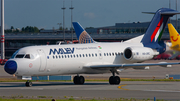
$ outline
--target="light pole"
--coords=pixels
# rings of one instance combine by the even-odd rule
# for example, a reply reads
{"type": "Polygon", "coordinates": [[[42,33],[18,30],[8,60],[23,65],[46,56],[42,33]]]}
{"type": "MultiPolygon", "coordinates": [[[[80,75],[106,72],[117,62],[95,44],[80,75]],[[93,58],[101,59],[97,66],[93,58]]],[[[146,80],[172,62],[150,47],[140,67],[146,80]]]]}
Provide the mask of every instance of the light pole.
{"type": "Polygon", "coordinates": [[[57,23],[58,26],[59,24],[59,31],[60,29],[60,28],[62,24],[63,23],[57,23]]]}
{"type": "MultiPolygon", "coordinates": [[[[171,10],[171,0],[169,0],[169,7],[171,10]]],[[[171,23],[171,19],[169,17],[169,23],[171,23]]]]}
{"type": "MultiPolygon", "coordinates": [[[[176,30],[177,28],[177,13],[176,15],[176,30]]],[[[176,12],[177,10],[177,0],[176,1],[176,12]]]]}
{"type": "Polygon", "coordinates": [[[5,59],[5,55],[4,46],[5,37],[4,36],[4,0],[1,0],[1,59],[5,59]]]}
{"type": "Polygon", "coordinates": [[[61,8],[63,11],[63,39],[65,42],[65,12],[64,12],[66,8],[64,6],[64,0],[63,3],[63,8],[61,8]]]}
{"type": "Polygon", "coordinates": [[[74,8],[73,6],[72,8],[72,0],[71,3],[71,7],[69,8],[71,11],[71,28],[72,40],[73,42],[73,30],[72,26],[73,16],[72,12],[74,8]]]}

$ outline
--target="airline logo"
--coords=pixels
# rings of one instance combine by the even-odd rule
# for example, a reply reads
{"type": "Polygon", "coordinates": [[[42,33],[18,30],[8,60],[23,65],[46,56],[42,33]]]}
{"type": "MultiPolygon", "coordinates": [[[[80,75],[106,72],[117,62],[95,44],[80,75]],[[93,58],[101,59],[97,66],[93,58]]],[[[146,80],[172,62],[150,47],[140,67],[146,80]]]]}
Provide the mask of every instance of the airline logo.
{"type": "Polygon", "coordinates": [[[59,54],[73,54],[74,52],[74,48],[61,48],[57,49],[50,49],[49,54],[49,55],[54,54],[52,55],[59,54]]]}
{"type": "Polygon", "coordinates": [[[102,49],[102,47],[100,46],[97,47],[100,49],[102,49]]]}
{"type": "Polygon", "coordinates": [[[94,43],[94,41],[89,34],[85,31],[83,31],[79,37],[79,43],[94,43]]]}
{"type": "Polygon", "coordinates": [[[155,29],[151,37],[151,42],[153,41],[153,38],[156,43],[157,39],[159,39],[160,40],[160,37],[158,37],[162,35],[163,31],[162,30],[163,29],[163,16],[155,29]],[[155,38],[155,39],[154,38],[155,38]]]}
{"type": "MultiPolygon", "coordinates": [[[[174,37],[175,36],[171,36],[172,41],[176,42],[178,40],[178,36],[175,40],[174,37]]],[[[176,35],[179,36],[179,35],[180,34],[176,35]]]]}

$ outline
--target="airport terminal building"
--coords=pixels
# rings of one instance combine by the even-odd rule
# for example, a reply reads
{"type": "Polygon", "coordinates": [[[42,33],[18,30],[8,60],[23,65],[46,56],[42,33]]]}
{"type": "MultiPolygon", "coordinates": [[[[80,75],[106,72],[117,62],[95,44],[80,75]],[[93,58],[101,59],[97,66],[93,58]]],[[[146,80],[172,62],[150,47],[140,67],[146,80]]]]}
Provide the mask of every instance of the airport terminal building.
{"type": "MultiPolygon", "coordinates": [[[[58,40],[59,41],[63,41],[63,31],[57,30],[40,30],[40,32],[38,33],[5,33],[5,52],[6,50],[5,56],[9,58],[14,52],[20,48],[27,46],[42,45],[49,45],[56,44],[58,40]]],[[[141,35],[145,33],[148,26],[150,22],[135,22],[131,23],[115,23],[115,25],[114,26],[110,26],[94,28],[86,28],[86,30],[91,36],[94,40],[99,41],[108,41],[115,42],[125,40],[141,35]]],[[[77,38],[75,33],[74,30],[72,35],[70,30],[67,31],[65,31],[65,40],[77,40],[77,38]]],[[[169,40],[169,36],[168,29],[167,26],[162,37],[162,40],[169,40]]],[[[180,20],[178,20],[177,27],[176,29],[180,32],[180,20]]],[[[176,28],[176,20],[171,20],[171,22],[176,28]]]]}

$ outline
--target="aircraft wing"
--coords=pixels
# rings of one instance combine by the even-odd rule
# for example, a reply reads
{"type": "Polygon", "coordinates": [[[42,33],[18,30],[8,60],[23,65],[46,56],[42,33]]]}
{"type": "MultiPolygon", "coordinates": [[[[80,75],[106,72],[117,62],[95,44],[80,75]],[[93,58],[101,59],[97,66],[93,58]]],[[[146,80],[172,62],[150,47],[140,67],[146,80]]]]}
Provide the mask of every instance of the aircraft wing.
{"type": "Polygon", "coordinates": [[[180,55],[180,52],[179,51],[175,51],[175,55],[174,53],[169,59],[173,59],[179,55],[180,55]]]}
{"type": "Polygon", "coordinates": [[[136,68],[137,66],[137,68],[141,67],[150,66],[158,66],[167,67],[169,65],[176,65],[180,64],[180,62],[172,63],[162,62],[158,62],[160,63],[141,63],[127,64],[108,64],[96,65],[84,66],[84,68],[100,69],[118,69],[122,68],[120,69],[125,68],[125,69],[128,68],[136,68]]]}

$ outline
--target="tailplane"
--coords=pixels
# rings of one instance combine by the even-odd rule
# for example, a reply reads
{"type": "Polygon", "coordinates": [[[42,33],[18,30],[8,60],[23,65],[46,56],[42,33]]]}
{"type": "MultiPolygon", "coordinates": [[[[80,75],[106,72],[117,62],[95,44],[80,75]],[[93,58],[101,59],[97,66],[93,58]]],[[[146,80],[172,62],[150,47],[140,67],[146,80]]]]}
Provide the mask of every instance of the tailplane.
{"type": "MultiPolygon", "coordinates": [[[[141,41],[145,47],[149,47],[150,48],[155,49],[160,53],[161,53],[165,52],[166,48],[166,46],[164,42],[162,41],[161,40],[162,35],[165,28],[167,24],[169,17],[171,17],[176,14],[180,14],[180,12],[167,8],[162,8],[158,10],[157,10],[149,26],[144,36],[141,41]]],[[[151,14],[153,14],[152,12],[151,14]]]]}
{"type": "Polygon", "coordinates": [[[79,43],[95,43],[95,42],[91,37],[84,29],[78,22],[73,22],[74,30],[75,28],[76,35],[79,41],[79,43]]]}

